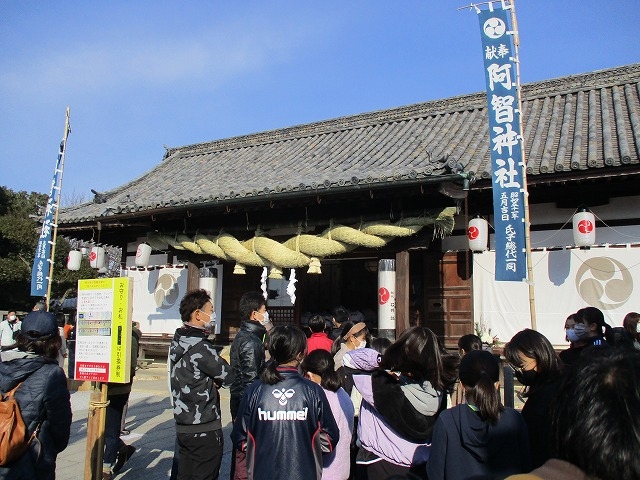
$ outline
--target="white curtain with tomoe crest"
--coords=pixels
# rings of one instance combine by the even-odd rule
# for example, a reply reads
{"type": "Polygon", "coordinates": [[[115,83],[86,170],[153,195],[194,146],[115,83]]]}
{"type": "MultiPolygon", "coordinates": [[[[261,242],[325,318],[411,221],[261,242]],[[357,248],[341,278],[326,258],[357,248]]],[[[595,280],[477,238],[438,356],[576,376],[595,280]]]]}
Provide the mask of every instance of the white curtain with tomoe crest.
{"type": "MultiPolygon", "coordinates": [[[[619,246],[592,247],[584,251],[578,248],[532,251],[532,258],[537,329],[555,345],[566,347],[564,321],[568,315],[586,306],[593,306],[602,310],[606,320],[611,326],[621,326],[624,316],[631,311],[640,312],[640,296],[634,293],[640,286],[640,245],[623,245],[619,246]]],[[[527,282],[495,282],[495,251],[473,254],[473,279],[474,323],[491,330],[491,335],[497,336],[500,342],[506,342],[516,333],[525,328],[531,328],[529,309],[529,292],[527,282]]]]}
{"type": "Polygon", "coordinates": [[[158,267],[151,270],[133,270],[127,269],[126,273],[133,283],[133,321],[139,322],[141,331],[146,335],[151,334],[172,333],[182,324],[179,311],[179,304],[187,290],[188,268],[158,267]]]}

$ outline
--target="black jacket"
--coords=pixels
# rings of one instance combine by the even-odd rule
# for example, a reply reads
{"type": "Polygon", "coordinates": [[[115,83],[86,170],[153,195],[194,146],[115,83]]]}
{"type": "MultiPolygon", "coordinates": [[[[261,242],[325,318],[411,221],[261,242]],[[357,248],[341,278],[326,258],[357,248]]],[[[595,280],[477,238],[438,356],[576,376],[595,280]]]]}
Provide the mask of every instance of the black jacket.
{"type": "Polygon", "coordinates": [[[171,368],[171,375],[170,379],[174,418],[177,433],[196,433],[217,430],[222,428],[218,388],[224,385],[228,386],[233,378],[228,364],[224,358],[220,357],[204,330],[186,325],[177,329],[170,347],[169,357],[171,368]]]}
{"type": "Polygon", "coordinates": [[[243,321],[230,349],[230,365],[234,376],[234,380],[230,387],[230,392],[232,400],[232,417],[235,418],[237,412],[233,411],[234,400],[238,404],[245,391],[250,384],[257,379],[264,369],[265,365],[265,355],[264,342],[266,338],[267,332],[265,328],[257,322],[249,321],[243,321]]]}
{"type": "Polygon", "coordinates": [[[25,353],[14,350],[2,353],[3,361],[0,365],[0,390],[5,393],[11,390],[22,381],[14,396],[20,408],[21,413],[30,434],[40,424],[38,438],[40,442],[40,454],[37,458],[38,444],[34,441],[29,451],[10,467],[0,467],[0,480],[29,479],[47,480],[55,478],[56,455],[65,449],[69,440],[72,417],[70,398],[65,376],[56,359],[48,359],[39,355],[25,353]]]}
{"type": "Polygon", "coordinates": [[[521,414],[527,425],[528,430],[531,455],[532,468],[538,468],[551,458],[551,421],[549,410],[556,394],[560,381],[558,379],[530,387],[526,401],[522,409],[521,414]]]}
{"type": "Polygon", "coordinates": [[[277,367],[284,380],[272,385],[257,381],[250,386],[242,400],[233,428],[231,439],[235,448],[246,451],[247,474],[249,479],[309,480],[314,479],[320,480],[322,476],[322,454],[331,452],[339,440],[339,431],[325,394],[320,386],[302,377],[294,367],[277,367]]]}

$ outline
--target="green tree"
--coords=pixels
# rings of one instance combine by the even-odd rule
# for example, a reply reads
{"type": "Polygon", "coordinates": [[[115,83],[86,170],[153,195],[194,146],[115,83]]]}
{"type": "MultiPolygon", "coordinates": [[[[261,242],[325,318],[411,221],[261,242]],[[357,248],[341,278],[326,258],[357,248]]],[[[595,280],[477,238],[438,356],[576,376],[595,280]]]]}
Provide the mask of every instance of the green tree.
{"type": "MultiPolygon", "coordinates": [[[[34,257],[40,230],[39,220],[42,208],[47,203],[48,195],[34,192],[29,193],[25,191],[15,192],[5,186],[0,186],[0,308],[10,310],[30,310],[38,299],[30,296],[31,274],[34,257]]],[[[79,271],[70,271],[66,269],[66,258],[71,247],[67,239],[58,236],[56,244],[51,298],[59,298],[69,288],[76,289],[77,280],[83,278],[93,278],[97,275],[85,259],[79,271]]]]}

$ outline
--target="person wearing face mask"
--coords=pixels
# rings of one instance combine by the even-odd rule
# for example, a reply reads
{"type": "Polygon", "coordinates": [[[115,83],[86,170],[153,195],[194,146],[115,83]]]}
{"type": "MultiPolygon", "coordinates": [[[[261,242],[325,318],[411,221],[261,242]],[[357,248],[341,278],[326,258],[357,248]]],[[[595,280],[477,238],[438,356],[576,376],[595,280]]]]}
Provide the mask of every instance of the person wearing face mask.
{"type": "Polygon", "coordinates": [[[562,363],[548,339],[536,330],[526,329],[515,334],[505,346],[504,354],[507,361],[513,368],[517,379],[525,388],[523,395],[526,400],[521,412],[528,429],[532,467],[537,468],[551,457],[550,446],[550,426],[549,409],[555,397],[562,375],[562,363]]]}
{"type": "Polygon", "coordinates": [[[336,371],[342,366],[342,358],[346,352],[356,349],[367,347],[367,340],[368,330],[364,322],[355,323],[347,321],[342,324],[342,330],[338,338],[334,341],[334,345],[332,348],[334,351],[334,359],[336,371]]]}
{"type": "MultiPolygon", "coordinates": [[[[340,374],[343,387],[350,396],[353,388],[353,381],[350,374],[343,368],[343,358],[345,354],[350,351],[367,347],[368,330],[364,322],[359,322],[355,324],[351,322],[345,322],[340,337],[334,343],[333,350],[339,344],[339,348],[334,355],[335,370],[340,374]]],[[[359,403],[356,407],[356,413],[359,408],[359,403]]]]}
{"type": "Polygon", "coordinates": [[[21,322],[18,318],[15,311],[10,311],[6,317],[7,318],[0,323],[0,347],[9,347],[13,346],[16,342],[14,337],[14,333],[20,331],[21,326],[21,322]]]}
{"type": "Polygon", "coordinates": [[[586,333],[584,339],[587,346],[602,346],[608,344],[605,335],[612,329],[605,321],[604,316],[601,310],[595,307],[586,307],[579,310],[575,313],[576,322],[583,323],[585,326],[586,333]]]}
{"type": "Polygon", "coordinates": [[[586,327],[584,323],[576,323],[576,314],[570,314],[565,321],[565,337],[568,342],[570,342],[569,348],[560,352],[559,357],[565,366],[569,366],[575,363],[587,344],[586,339],[586,327]]]}
{"type": "Polygon", "coordinates": [[[227,361],[220,356],[208,337],[215,322],[215,314],[209,293],[202,289],[189,291],[182,299],[179,310],[184,325],[176,330],[169,351],[169,359],[171,372],[170,383],[178,449],[178,480],[195,479],[217,479],[223,455],[223,443],[222,422],[218,389],[230,385],[233,379],[233,374],[227,361]]]}
{"type": "Polygon", "coordinates": [[[359,391],[354,388],[354,384],[352,372],[344,367],[343,362],[344,355],[348,352],[365,348],[367,344],[368,330],[364,322],[354,323],[350,321],[344,321],[342,324],[342,330],[339,337],[335,340],[331,350],[334,355],[334,368],[340,378],[343,388],[350,397],[355,411],[354,424],[354,432],[351,439],[351,477],[355,476],[356,464],[356,456],[358,451],[357,440],[357,426],[362,399],[359,391]]]}
{"type": "Polygon", "coordinates": [[[633,346],[636,350],[640,350],[640,314],[635,312],[629,312],[625,317],[623,321],[623,327],[627,333],[633,340],[633,346]]]}
{"type": "MultiPolygon", "coordinates": [[[[234,379],[230,389],[230,410],[232,421],[236,418],[241,400],[248,386],[254,382],[264,370],[266,361],[265,348],[268,338],[268,330],[271,325],[266,307],[266,301],[262,293],[255,291],[249,291],[242,295],[239,305],[240,327],[230,348],[230,365],[234,375],[234,379]]],[[[246,467],[246,457],[244,452],[234,449],[231,467],[231,479],[243,480],[247,478],[246,467]]]]}

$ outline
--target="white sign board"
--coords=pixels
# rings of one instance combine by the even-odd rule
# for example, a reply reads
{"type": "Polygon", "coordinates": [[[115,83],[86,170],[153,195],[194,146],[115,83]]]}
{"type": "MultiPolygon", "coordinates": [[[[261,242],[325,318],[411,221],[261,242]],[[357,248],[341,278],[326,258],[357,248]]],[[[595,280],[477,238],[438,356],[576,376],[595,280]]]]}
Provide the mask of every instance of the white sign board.
{"type": "Polygon", "coordinates": [[[79,279],[78,286],[76,336],[75,359],[75,379],[104,382],[128,383],[130,379],[130,355],[132,330],[131,311],[131,298],[130,283],[128,278],[79,279]]]}

